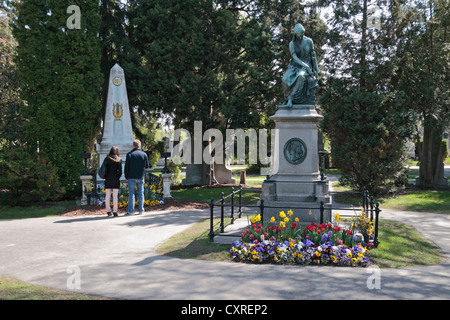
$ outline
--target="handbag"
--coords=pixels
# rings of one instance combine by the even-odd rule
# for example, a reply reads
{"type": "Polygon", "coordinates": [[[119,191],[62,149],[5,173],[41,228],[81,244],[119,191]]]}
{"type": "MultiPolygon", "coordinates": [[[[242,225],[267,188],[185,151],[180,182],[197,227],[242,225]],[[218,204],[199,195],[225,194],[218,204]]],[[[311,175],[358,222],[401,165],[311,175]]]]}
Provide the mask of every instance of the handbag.
{"type": "Polygon", "coordinates": [[[100,178],[104,179],[106,175],[106,167],[105,162],[104,160],[101,166],[98,171],[98,176],[99,174],[100,178]]]}

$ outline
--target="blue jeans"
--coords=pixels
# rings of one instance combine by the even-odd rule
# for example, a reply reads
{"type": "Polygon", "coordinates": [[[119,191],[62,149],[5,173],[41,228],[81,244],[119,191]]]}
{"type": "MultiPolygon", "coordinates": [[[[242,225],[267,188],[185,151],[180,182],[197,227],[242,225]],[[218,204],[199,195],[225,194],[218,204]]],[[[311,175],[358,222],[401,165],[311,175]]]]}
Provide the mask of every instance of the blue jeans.
{"type": "Polygon", "coordinates": [[[139,213],[143,213],[144,211],[144,179],[128,179],[129,198],[128,199],[128,213],[133,214],[135,211],[134,207],[135,197],[135,191],[137,185],[137,194],[139,202],[138,204],[139,206],[139,213]]]}

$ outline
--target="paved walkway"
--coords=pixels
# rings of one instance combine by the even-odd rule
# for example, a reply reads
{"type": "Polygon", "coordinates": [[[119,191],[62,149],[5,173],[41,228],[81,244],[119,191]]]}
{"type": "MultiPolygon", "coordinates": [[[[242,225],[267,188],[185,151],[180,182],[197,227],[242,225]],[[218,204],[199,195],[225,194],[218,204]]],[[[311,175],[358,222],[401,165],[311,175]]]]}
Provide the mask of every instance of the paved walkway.
{"type": "Polygon", "coordinates": [[[124,299],[216,299],[246,299],[420,299],[450,299],[450,215],[444,215],[384,210],[381,218],[405,222],[414,226],[427,237],[441,247],[447,258],[444,264],[431,266],[396,269],[357,268],[345,267],[258,265],[178,259],[159,255],[154,252],[157,245],[196,222],[208,217],[208,210],[150,212],[142,216],[111,218],[95,216],[83,217],[60,217],[14,220],[0,220],[0,274],[31,283],[67,290],[67,284],[79,271],[81,288],[74,291],[124,299]],[[380,276],[380,289],[370,289],[367,285],[376,274],[380,276]]]}

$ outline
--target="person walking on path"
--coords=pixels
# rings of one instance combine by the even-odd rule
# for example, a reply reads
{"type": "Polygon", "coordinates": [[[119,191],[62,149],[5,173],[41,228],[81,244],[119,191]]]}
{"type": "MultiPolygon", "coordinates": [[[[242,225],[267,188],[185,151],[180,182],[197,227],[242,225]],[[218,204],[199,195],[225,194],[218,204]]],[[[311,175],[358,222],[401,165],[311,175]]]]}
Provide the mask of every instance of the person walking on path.
{"type": "Polygon", "coordinates": [[[108,217],[111,216],[111,202],[110,204],[111,192],[113,196],[113,216],[117,217],[118,205],[118,194],[120,186],[120,178],[122,174],[122,161],[120,157],[120,153],[118,147],[112,146],[110,152],[107,156],[104,161],[106,167],[105,184],[106,195],[105,196],[105,204],[108,217]]]}
{"type": "Polygon", "coordinates": [[[128,203],[128,211],[127,215],[133,215],[135,212],[134,204],[135,200],[135,189],[137,189],[137,194],[139,202],[139,214],[144,214],[144,185],[145,169],[149,167],[149,161],[146,153],[141,150],[141,142],[138,140],[134,140],[133,145],[133,150],[127,153],[125,165],[125,177],[128,181],[129,196],[128,203]]]}

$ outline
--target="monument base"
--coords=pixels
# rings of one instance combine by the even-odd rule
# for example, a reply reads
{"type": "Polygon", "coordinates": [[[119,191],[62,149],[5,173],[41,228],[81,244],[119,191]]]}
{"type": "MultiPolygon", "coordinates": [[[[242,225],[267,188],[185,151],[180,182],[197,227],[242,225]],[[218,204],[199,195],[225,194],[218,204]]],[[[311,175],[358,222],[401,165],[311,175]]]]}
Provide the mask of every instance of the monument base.
{"type": "Polygon", "coordinates": [[[271,166],[272,176],[262,184],[262,193],[260,199],[264,201],[264,219],[269,219],[273,216],[278,217],[280,211],[286,212],[290,210],[294,212],[292,219],[296,217],[303,223],[320,222],[321,216],[320,206],[323,204],[322,221],[331,221],[331,197],[329,193],[329,183],[327,179],[321,180],[319,169],[318,130],[318,123],[323,117],[317,113],[313,105],[295,105],[291,107],[281,106],[272,118],[275,123],[275,129],[278,129],[278,136],[275,141],[273,162],[271,166]]]}
{"type": "Polygon", "coordinates": [[[284,189],[285,185],[279,184],[272,180],[265,180],[262,185],[262,189],[261,200],[264,200],[264,220],[268,220],[272,217],[278,217],[281,211],[286,212],[292,210],[294,214],[290,219],[295,219],[297,216],[301,223],[312,223],[310,222],[320,223],[321,217],[323,222],[332,221],[332,216],[331,210],[332,208],[332,201],[329,192],[329,182],[326,180],[307,184],[297,183],[297,190],[302,189],[311,189],[312,191],[308,193],[299,193],[295,196],[286,194],[276,189],[284,189]],[[322,217],[321,216],[321,205],[323,205],[322,217]]]}

